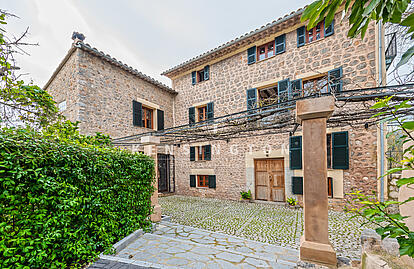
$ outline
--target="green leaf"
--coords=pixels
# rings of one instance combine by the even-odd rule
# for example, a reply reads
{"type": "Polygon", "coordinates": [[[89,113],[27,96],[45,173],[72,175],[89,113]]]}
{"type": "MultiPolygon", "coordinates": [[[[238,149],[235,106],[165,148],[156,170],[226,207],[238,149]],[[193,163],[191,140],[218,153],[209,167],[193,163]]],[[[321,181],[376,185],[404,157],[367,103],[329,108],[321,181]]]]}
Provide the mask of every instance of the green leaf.
{"type": "Polygon", "coordinates": [[[401,59],[398,64],[397,64],[395,69],[397,69],[408,62],[414,54],[414,45],[412,46],[402,55],[401,59]]]}
{"type": "Polygon", "coordinates": [[[409,130],[414,130],[414,121],[406,121],[402,124],[402,128],[409,130]]]}
{"type": "Polygon", "coordinates": [[[414,177],[409,177],[411,178],[402,178],[398,180],[397,181],[396,183],[398,187],[400,187],[404,185],[407,185],[414,184],[414,177]]]}
{"type": "Polygon", "coordinates": [[[365,9],[362,15],[363,16],[365,17],[371,14],[372,11],[377,7],[380,2],[380,0],[371,0],[367,7],[365,9]]]}

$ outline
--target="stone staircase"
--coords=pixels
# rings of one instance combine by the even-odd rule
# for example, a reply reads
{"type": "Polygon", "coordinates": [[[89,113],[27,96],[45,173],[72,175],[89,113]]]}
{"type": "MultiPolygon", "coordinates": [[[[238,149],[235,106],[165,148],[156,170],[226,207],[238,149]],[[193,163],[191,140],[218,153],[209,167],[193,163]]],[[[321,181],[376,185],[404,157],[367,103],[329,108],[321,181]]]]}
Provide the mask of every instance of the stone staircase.
{"type": "MultiPolygon", "coordinates": [[[[176,224],[167,221],[163,221],[156,226],[155,232],[143,234],[114,256],[102,256],[101,259],[108,260],[122,264],[128,264],[129,268],[245,268],[296,268],[298,260],[299,254],[297,250],[277,246],[244,239],[219,233],[176,224]]],[[[123,268],[121,265],[115,268],[123,268]]]]}

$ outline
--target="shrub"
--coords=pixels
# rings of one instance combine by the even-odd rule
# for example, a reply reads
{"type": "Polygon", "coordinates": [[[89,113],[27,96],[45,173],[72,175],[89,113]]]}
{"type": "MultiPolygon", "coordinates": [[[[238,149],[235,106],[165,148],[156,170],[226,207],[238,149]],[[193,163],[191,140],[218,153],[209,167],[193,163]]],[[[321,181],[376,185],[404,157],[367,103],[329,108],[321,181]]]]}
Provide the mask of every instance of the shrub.
{"type": "Polygon", "coordinates": [[[251,199],[251,192],[249,189],[248,192],[240,192],[241,196],[241,199],[247,199],[245,200],[250,199],[251,199]]]}
{"type": "Polygon", "coordinates": [[[41,135],[26,129],[0,129],[0,268],[54,268],[79,267],[97,257],[100,252],[111,249],[112,244],[137,229],[150,227],[148,216],[151,211],[150,197],[153,191],[152,182],[154,171],[154,163],[149,157],[108,146],[100,146],[93,144],[73,142],[69,139],[61,139],[57,137],[41,135]]]}
{"type": "Polygon", "coordinates": [[[295,198],[293,197],[288,197],[286,201],[289,205],[294,206],[298,205],[297,204],[297,202],[295,198]]]}

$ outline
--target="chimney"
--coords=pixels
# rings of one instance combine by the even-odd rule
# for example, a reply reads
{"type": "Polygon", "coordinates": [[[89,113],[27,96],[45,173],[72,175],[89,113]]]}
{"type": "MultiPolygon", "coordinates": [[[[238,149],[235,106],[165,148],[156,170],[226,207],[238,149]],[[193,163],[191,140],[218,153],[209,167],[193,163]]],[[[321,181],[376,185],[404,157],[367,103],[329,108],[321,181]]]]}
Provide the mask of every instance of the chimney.
{"type": "Polygon", "coordinates": [[[78,42],[83,42],[85,38],[85,36],[81,33],[77,32],[73,32],[72,36],[73,44],[76,44],[78,42]]]}

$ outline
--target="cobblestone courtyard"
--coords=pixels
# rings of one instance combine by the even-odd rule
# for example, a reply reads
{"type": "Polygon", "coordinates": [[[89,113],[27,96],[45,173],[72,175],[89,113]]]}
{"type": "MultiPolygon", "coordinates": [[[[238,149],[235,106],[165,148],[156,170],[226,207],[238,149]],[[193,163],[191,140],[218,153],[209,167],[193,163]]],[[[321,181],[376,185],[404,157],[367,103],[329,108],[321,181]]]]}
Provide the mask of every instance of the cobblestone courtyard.
{"type": "MultiPolygon", "coordinates": [[[[171,217],[171,221],[177,223],[211,231],[223,233],[257,241],[295,249],[299,249],[299,240],[303,230],[303,210],[289,208],[282,205],[247,203],[242,203],[235,201],[228,201],[215,199],[180,196],[176,196],[160,197],[160,202],[162,209],[162,213],[171,217]]],[[[360,233],[366,228],[373,228],[366,226],[361,226],[363,220],[356,218],[349,220],[350,216],[343,212],[329,211],[329,227],[330,239],[336,251],[338,256],[350,258],[351,260],[360,259],[360,233]]]]}

